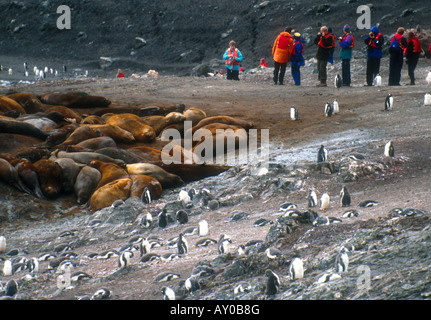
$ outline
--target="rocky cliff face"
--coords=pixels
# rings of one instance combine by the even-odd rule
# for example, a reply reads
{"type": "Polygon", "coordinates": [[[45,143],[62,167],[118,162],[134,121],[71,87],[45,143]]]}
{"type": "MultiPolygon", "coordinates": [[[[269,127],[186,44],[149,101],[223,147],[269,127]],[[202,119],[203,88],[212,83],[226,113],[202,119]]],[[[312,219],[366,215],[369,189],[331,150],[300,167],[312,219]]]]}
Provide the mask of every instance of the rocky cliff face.
{"type": "Polygon", "coordinates": [[[364,30],[357,30],[356,23],[361,14],[357,13],[357,6],[367,4],[371,10],[371,21],[373,25],[379,23],[382,32],[388,35],[394,33],[398,26],[413,28],[419,24],[424,28],[429,27],[430,8],[425,1],[403,0],[390,1],[386,0],[371,4],[366,1],[349,0],[325,1],[254,1],[244,0],[215,2],[210,0],[190,1],[104,1],[98,0],[67,3],[61,0],[6,1],[0,4],[2,39],[0,43],[0,54],[26,57],[86,61],[86,67],[100,68],[100,57],[111,57],[110,62],[101,66],[114,70],[119,67],[132,69],[136,71],[152,69],[179,74],[189,74],[192,67],[212,59],[220,59],[230,40],[234,38],[245,57],[244,68],[254,68],[264,56],[270,62],[273,40],[288,24],[303,34],[307,42],[306,54],[310,57],[314,55],[312,40],[321,25],[331,26],[339,35],[345,23],[351,25],[359,46],[368,32],[364,30]],[[60,5],[69,5],[71,29],[57,29],[57,21],[64,12],[56,13],[60,5]]]}

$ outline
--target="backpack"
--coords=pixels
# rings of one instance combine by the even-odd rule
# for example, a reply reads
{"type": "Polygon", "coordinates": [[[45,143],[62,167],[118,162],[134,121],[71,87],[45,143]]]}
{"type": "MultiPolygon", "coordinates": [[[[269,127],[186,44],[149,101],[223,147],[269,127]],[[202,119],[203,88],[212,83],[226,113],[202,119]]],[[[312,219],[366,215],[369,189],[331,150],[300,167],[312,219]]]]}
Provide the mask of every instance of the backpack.
{"type": "Polygon", "coordinates": [[[389,50],[389,52],[402,52],[404,49],[400,42],[401,39],[397,40],[395,36],[392,39],[389,50]]]}

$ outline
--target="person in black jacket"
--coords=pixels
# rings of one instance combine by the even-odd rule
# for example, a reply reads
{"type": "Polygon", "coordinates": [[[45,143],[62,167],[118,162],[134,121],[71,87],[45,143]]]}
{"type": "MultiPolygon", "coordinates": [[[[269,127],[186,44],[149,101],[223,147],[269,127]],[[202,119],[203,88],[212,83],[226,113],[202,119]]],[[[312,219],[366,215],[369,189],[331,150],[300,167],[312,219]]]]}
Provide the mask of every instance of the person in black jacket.
{"type": "Polygon", "coordinates": [[[407,46],[407,41],[405,37],[403,37],[404,32],[404,28],[400,27],[395,34],[391,40],[389,51],[390,56],[389,77],[388,86],[399,86],[401,78],[401,72],[403,64],[403,54],[404,50],[407,46]]]}
{"type": "Polygon", "coordinates": [[[318,48],[316,55],[318,71],[318,80],[321,82],[316,86],[322,87],[326,87],[327,75],[327,63],[330,58],[333,42],[333,37],[328,34],[328,29],[326,26],[322,26],[314,41],[318,48]]]}

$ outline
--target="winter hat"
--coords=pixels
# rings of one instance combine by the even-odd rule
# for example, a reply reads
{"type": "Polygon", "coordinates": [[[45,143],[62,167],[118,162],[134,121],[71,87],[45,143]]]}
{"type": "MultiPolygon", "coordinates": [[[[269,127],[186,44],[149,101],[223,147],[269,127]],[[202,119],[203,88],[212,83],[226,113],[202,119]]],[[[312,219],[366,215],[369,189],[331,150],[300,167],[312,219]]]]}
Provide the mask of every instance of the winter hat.
{"type": "Polygon", "coordinates": [[[300,38],[301,34],[300,36],[300,33],[296,32],[294,35],[295,38],[300,38]]]}
{"type": "Polygon", "coordinates": [[[375,26],[374,26],[369,30],[371,31],[378,34],[379,32],[378,28],[375,26]]]}
{"type": "Polygon", "coordinates": [[[348,31],[346,32],[350,31],[350,26],[346,24],[343,29],[345,30],[343,31],[348,31]]]}

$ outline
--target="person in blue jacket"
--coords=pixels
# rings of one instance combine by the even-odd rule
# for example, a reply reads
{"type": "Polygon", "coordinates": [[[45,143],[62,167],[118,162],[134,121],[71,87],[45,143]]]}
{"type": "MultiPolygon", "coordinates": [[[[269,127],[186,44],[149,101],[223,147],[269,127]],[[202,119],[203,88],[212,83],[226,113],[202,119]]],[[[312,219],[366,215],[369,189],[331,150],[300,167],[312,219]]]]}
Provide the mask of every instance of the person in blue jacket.
{"type": "Polygon", "coordinates": [[[227,79],[230,80],[240,80],[239,77],[239,73],[241,65],[242,60],[243,62],[243,57],[241,53],[236,47],[236,43],[233,39],[229,43],[229,47],[225,52],[223,56],[224,61],[225,59],[225,64],[227,72],[227,79]]]}
{"type": "Polygon", "coordinates": [[[305,61],[303,57],[304,49],[304,39],[302,39],[300,33],[296,33],[294,34],[293,45],[294,49],[293,50],[291,58],[291,72],[294,82],[295,85],[298,86],[302,83],[301,82],[300,67],[305,65],[305,61]]]}
{"type": "Polygon", "coordinates": [[[352,56],[352,52],[355,42],[355,40],[350,30],[349,25],[345,25],[343,29],[344,35],[338,39],[340,48],[339,58],[342,60],[342,76],[343,86],[351,86],[351,80],[350,63],[352,56]]]}
{"type": "Polygon", "coordinates": [[[381,34],[376,26],[373,26],[370,30],[369,36],[364,41],[367,46],[367,61],[366,78],[367,86],[372,86],[374,78],[379,74],[380,70],[380,61],[382,57],[382,47],[384,43],[384,36],[381,34]]]}

